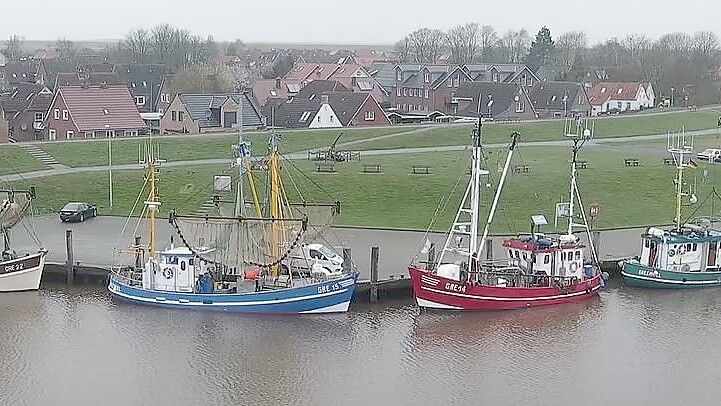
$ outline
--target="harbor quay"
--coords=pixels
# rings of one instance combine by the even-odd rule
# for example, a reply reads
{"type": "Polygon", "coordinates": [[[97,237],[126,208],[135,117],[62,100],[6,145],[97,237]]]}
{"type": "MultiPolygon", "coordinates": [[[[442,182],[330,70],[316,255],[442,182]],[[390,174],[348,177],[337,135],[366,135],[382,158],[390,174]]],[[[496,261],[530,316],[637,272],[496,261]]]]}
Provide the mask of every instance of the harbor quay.
{"type": "MultiPolygon", "coordinates": [[[[394,230],[334,227],[327,234],[328,244],[349,255],[352,263],[360,273],[358,289],[355,296],[355,301],[375,301],[379,297],[406,298],[412,295],[408,273],[408,266],[412,261],[427,262],[434,250],[439,251],[444,243],[444,233],[406,230],[394,230]],[[429,252],[420,252],[426,239],[433,248],[429,252]],[[377,253],[377,264],[373,262],[374,249],[377,253]]],[[[127,231],[120,239],[119,235],[127,219],[113,216],[100,216],[81,223],[62,223],[54,216],[40,216],[35,218],[35,231],[42,239],[47,253],[47,266],[43,278],[75,284],[105,284],[111,266],[133,264],[132,254],[118,254],[118,250],[132,245],[132,234],[127,231]]],[[[595,231],[591,232],[602,265],[605,271],[612,275],[618,272],[618,261],[637,255],[640,235],[645,228],[631,228],[595,231]]],[[[162,246],[169,246],[172,239],[176,245],[180,244],[167,221],[158,220],[158,243],[162,246]]],[[[502,243],[507,236],[491,236],[486,258],[504,258],[502,243]]],[[[20,250],[31,248],[32,242],[26,233],[19,233],[11,236],[14,245],[20,250]]],[[[128,227],[135,226],[135,220],[130,220],[128,227]]],[[[586,234],[579,236],[583,242],[586,238],[586,234]]]]}

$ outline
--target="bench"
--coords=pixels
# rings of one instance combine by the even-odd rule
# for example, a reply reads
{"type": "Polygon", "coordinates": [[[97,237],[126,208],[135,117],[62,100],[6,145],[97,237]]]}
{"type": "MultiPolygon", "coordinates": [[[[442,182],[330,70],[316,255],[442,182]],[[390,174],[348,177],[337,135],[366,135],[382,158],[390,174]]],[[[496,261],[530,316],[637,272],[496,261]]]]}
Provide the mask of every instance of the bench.
{"type": "Polygon", "coordinates": [[[530,172],[530,168],[526,165],[517,165],[513,168],[513,172],[516,173],[526,173],[530,172]]]}
{"type": "Polygon", "coordinates": [[[584,160],[580,160],[576,162],[576,165],[577,169],[587,169],[588,167],[588,162],[584,160]]]}
{"type": "Polygon", "coordinates": [[[412,168],[412,174],[429,174],[430,172],[430,167],[426,165],[413,165],[412,168]]]}
{"type": "Polygon", "coordinates": [[[317,163],[317,172],[331,173],[335,173],[336,172],[335,165],[334,163],[320,162],[321,163],[317,163]]]}
{"type": "Polygon", "coordinates": [[[628,158],[624,160],[625,166],[630,167],[636,167],[640,166],[640,162],[639,159],[635,158],[628,158]]]}
{"type": "Polygon", "coordinates": [[[675,166],[676,164],[674,159],[672,158],[664,158],[663,161],[664,165],[675,166]]]}
{"type": "Polygon", "coordinates": [[[381,173],[381,165],[379,164],[364,164],[363,167],[363,173],[381,173]]]}

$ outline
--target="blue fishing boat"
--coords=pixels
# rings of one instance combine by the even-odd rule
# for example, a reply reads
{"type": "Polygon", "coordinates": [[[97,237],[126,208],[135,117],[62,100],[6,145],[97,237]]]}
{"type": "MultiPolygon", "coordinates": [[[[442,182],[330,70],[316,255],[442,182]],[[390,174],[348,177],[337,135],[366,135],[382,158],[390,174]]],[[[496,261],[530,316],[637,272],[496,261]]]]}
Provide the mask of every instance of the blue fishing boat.
{"type": "Polygon", "coordinates": [[[127,251],[134,255],[134,264],[114,267],[107,287],[114,297],[140,304],[177,308],[254,313],[292,314],[346,312],[353,297],[358,274],[348,259],[344,259],[328,246],[317,242],[305,242],[310,238],[319,238],[321,234],[310,221],[307,209],[312,208],[330,209],[333,214],[338,212],[339,204],[311,204],[307,202],[294,206],[289,203],[281,179],[277,138],[273,137],[269,153],[262,166],[267,174],[266,182],[267,198],[261,202],[255,190],[249,144],[240,141],[236,147],[238,174],[236,198],[232,216],[181,216],[171,211],[168,219],[175,234],[183,244],[176,246],[171,242],[166,249],[158,250],[156,246],[156,218],[161,205],[157,188],[161,160],[156,157],[152,144],[146,145],[147,189],[142,218],[147,222],[149,232],[148,245],[137,242],[127,251]],[[252,190],[250,205],[244,200],[244,184],[252,190]]]}

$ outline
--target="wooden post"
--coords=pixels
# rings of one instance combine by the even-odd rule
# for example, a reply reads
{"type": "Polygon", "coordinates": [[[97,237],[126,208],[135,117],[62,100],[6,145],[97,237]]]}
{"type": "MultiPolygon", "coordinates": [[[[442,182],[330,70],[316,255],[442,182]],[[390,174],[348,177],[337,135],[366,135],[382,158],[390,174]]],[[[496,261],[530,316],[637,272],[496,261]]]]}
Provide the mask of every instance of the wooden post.
{"type": "Polygon", "coordinates": [[[67,260],[66,264],[67,268],[67,282],[70,286],[74,284],[74,278],[73,257],[72,234],[72,230],[68,229],[66,232],[66,248],[67,260]]]}
{"type": "Polygon", "coordinates": [[[486,256],[487,260],[492,261],[493,259],[493,240],[490,238],[488,238],[485,245],[486,249],[486,256]]]}
{"type": "Polygon", "coordinates": [[[429,270],[431,270],[435,269],[435,243],[432,242],[428,251],[428,262],[427,266],[429,270]]]}
{"type": "Polygon", "coordinates": [[[135,256],[135,263],[136,271],[142,268],[142,262],[140,246],[141,241],[141,237],[139,236],[135,236],[134,247],[136,251],[135,256]]]}
{"type": "Polygon", "coordinates": [[[378,269],[379,247],[375,246],[371,248],[370,280],[371,278],[370,293],[370,302],[375,304],[378,300],[378,285],[377,287],[378,279],[378,269]]]}
{"type": "Polygon", "coordinates": [[[352,266],[351,267],[352,262],[351,257],[351,249],[348,247],[344,247],[343,250],[343,269],[345,273],[350,273],[352,266]]]}
{"type": "Polygon", "coordinates": [[[598,256],[600,262],[601,255],[600,248],[600,231],[592,231],[591,236],[594,248],[595,248],[597,256],[598,256]]]}

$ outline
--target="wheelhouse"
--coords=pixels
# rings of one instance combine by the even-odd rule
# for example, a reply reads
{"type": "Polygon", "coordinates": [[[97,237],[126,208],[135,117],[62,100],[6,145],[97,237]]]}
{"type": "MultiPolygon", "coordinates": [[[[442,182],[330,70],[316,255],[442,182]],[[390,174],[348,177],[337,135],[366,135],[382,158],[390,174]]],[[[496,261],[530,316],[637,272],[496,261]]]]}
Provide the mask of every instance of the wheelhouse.
{"type": "Polygon", "coordinates": [[[553,277],[574,278],[583,279],[584,257],[584,251],[585,247],[575,235],[563,235],[558,238],[551,238],[541,234],[539,235],[521,235],[515,238],[508,239],[503,242],[506,257],[514,262],[524,273],[537,275],[542,274],[553,277]]]}
{"type": "Polygon", "coordinates": [[[721,267],[721,259],[719,251],[719,242],[721,242],[721,232],[694,225],[686,224],[680,231],[659,229],[651,227],[641,238],[641,249],[640,264],[651,268],[664,269],[676,272],[718,272],[721,267]]]}

